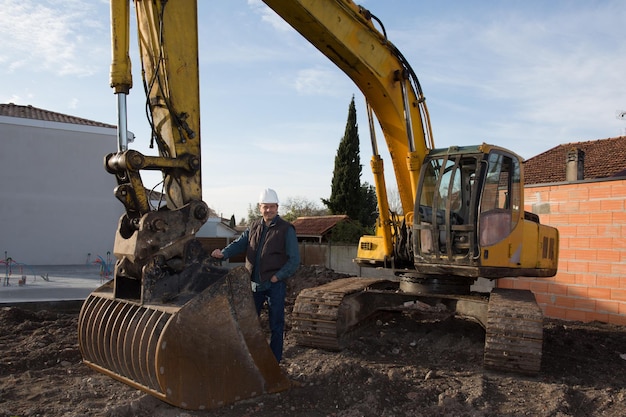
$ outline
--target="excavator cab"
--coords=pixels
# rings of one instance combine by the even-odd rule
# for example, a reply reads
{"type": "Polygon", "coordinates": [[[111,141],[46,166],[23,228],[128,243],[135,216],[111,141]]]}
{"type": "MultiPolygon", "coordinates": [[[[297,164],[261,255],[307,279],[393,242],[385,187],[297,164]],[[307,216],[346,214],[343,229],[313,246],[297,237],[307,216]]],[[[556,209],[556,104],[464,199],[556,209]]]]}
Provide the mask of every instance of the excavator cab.
{"type": "Polygon", "coordinates": [[[556,229],[539,224],[538,216],[524,211],[523,179],[521,158],[510,151],[484,144],[471,147],[454,147],[431,151],[425,159],[417,193],[413,230],[414,263],[417,270],[424,274],[455,276],[459,279],[483,277],[492,279],[510,276],[531,276],[544,277],[553,276],[557,270],[558,233],[556,229]],[[536,242],[541,243],[538,251],[536,242]]]}

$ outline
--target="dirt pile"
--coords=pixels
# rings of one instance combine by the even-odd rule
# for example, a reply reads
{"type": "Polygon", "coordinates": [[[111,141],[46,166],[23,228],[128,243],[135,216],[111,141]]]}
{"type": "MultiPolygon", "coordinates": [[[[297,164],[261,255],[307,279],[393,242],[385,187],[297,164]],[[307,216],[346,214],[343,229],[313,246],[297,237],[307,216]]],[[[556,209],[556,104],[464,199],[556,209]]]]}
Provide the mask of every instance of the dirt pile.
{"type": "MultiPolygon", "coordinates": [[[[279,394],[262,396],[211,412],[191,412],[172,407],[106,376],[96,373],[82,364],[77,342],[77,314],[58,314],[50,312],[31,312],[16,308],[1,308],[0,316],[0,417],[21,416],[96,416],[119,417],[144,416],[166,417],[213,416],[227,417],[252,416],[467,416],[626,416],[626,328],[598,323],[586,324],[547,319],[544,324],[544,353],[541,373],[536,378],[484,371],[482,367],[484,332],[477,324],[457,319],[433,320],[414,312],[384,313],[372,326],[366,327],[343,352],[330,352],[297,346],[287,331],[283,368],[298,386],[279,394]]],[[[292,303],[300,289],[324,283],[342,276],[322,267],[309,267],[300,271],[288,286],[288,300],[292,303]]]]}

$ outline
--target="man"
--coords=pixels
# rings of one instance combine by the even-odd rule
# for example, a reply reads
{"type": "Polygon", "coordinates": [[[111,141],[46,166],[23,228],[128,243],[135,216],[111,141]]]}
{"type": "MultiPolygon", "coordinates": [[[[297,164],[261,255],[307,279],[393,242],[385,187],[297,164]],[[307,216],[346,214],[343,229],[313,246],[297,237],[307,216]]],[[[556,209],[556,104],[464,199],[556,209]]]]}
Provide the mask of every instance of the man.
{"type": "Polygon", "coordinates": [[[294,274],[300,263],[299,250],[294,225],[280,218],[278,214],[278,198],[275,190],[267,188],[261,193],[259,199],[259,207],[263,217],[252,222],[242,235],[222,250],[216,248],[211,255],[215,258],[228,258],[241,253],[246,253],[246,267],[251,274],[253,297],[258,315],[267,300],[269,321],[271,334],[270,339],[270,347],[278,362],[282,360],[284,329],[284,309],[286,290],[286,279],[294,274]]]}

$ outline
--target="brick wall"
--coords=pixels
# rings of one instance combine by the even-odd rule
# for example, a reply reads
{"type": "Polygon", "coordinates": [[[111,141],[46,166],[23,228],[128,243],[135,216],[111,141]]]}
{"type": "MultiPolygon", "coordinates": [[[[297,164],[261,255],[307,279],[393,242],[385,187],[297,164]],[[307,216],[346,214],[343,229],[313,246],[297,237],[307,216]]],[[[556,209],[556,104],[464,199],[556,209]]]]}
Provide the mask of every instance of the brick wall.
{"type": "Polygon", "coordinates": [[[626,180],[608,180],[597,182],[582,182],[558,185],[532,186],[525,188],[525,210],[539,214],[541,222],[558,228],[560,235],[560,248],[558,273],[555,277],[538,279],[524,278],[500,279],[497,286],[507,288],[531,289],[546,316],[586,322],[594,320],[626,326],[626,180]]]}

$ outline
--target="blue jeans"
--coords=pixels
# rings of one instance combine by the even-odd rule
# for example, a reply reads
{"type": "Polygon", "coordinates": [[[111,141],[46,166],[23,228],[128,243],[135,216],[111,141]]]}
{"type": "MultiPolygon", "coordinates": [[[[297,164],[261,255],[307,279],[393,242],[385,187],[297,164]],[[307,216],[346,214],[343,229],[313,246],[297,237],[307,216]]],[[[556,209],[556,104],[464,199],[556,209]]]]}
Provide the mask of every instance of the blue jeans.
{"type": "Polygon", "coordinates": [[[269,289],[262,291],[253,292],[253,296],[256,308],[257,314],[260,315],[261,310],[265,301],[267,300],[268,306],[268,313],[270,329],[270,347],[278,362],[282,360],[284,327],[285,321],[284,314],[286,290],[286,284],[283,280],[270,285],[269,289]]]}

